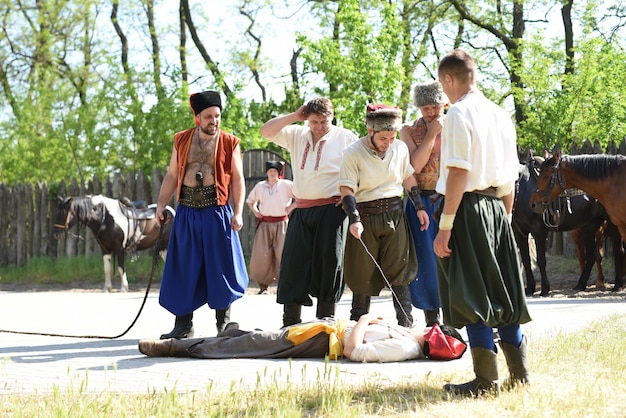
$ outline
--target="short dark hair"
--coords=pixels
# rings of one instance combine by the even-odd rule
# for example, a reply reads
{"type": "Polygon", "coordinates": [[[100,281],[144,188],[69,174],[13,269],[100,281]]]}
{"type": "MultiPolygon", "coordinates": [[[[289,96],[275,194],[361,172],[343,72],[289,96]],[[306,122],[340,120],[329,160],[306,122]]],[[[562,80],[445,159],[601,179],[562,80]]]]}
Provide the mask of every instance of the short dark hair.
{"type": "Polygon", "coordinates": [[[442,332],[446,335],[450,336],[462,342],[464,342],[463,338],[459,332],[453,327],[444,324],[439,326],[442,332]]]}
{"type": "Polygon", "coordinates": [[[306,105],[305,113],[307,117],[312,114],[316,114],[332,118],[334,115],[334,108],[331,101],[327,98],[323,97],[320,97],[310,100],[306,105]]]}
{"type": "Polygon", "coordinates": [[[445,74],[449,74],[463,82],[468,82],[473,83],[475,80],[476,68],[475,61],[469,53],[461,49],[457,48],[444,56],[440,62],[438,69],[439,75],[445,74]]]}

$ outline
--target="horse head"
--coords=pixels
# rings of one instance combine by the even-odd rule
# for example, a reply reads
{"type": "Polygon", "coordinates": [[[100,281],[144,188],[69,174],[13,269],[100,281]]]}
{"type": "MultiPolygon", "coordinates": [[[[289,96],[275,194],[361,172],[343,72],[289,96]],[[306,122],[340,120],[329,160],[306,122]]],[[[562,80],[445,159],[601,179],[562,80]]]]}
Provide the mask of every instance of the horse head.
{"type": "Polygon", "coordinates": [[[72,212],[72,207],[73,197],[69,197],[65,198],[59,196],[58,200],[59,200],[57,208],[57,217],[53,226],[54,227],[53,236],[56,240],[60,238],[67,233],[68,229],[75,223],[74,216],[72,212]]]}
{"type": "Polygon", "coordinates": [[[539,173],[536,179],[537,182],[535,191],[531,197],[530,201],[530,205],[533,210],[538,213],[543,213],[547,211],[551,202],[557,198],[565,189],[561,168],[561,164],[563,157],[560,149],[556,149],[553,154],[546,154],[544,159],[539,168],[539,173]]]}

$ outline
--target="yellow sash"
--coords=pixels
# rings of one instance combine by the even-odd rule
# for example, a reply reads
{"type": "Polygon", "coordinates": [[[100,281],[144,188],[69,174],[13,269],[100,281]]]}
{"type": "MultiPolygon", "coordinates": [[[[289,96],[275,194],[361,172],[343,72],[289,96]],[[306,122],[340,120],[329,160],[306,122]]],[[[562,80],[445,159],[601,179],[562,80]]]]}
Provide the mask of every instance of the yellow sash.
{"type": "Polygon", "coordinates": [[[330,359],[334,360],[343,356],[343,337],[346,329],[350,322],[346,320],[337,320],[334,325],[321,322],[315,322],[307,323],[290,327],[287,335],[287,339],[296,345],[298,345],[306,341],[323,332],[329,335],[329,349],[328,354],[330,359]]]}

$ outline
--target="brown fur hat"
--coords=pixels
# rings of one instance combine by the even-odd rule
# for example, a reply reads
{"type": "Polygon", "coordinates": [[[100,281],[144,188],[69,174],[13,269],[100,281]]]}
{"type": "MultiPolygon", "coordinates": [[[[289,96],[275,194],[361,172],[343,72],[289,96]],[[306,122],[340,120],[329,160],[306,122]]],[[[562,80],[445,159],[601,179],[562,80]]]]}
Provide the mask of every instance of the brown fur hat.
{"type": "Polygon", "coordinates": [[[373,130],[374,132],[389,131],[399,131],[402,127],[402,110],[398,107],[379,104],[368,104],[366,112],[366,127],[373,130]]]}
{"type": "Polygon", "coordinates": [[[448,103],[448,99],[443,90],[441,84],[437,81],[434,82],[415,85],[413,94],[414,104],[417,107],[436,105],[444,105],[448,103]]]}

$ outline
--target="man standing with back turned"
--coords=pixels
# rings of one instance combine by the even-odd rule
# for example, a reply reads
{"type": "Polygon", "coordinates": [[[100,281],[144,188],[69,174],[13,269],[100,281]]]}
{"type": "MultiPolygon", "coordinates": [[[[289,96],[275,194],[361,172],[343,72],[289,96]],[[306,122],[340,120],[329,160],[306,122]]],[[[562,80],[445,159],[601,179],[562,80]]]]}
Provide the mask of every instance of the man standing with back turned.
{"type": "Polygon", "coordinates": [[[216,310],[216,328],[219,333],[230,320],[230,307],[232,302],[242,297],[248,285],[246,267],[237,231],[242,228],[242,216],[245,199],[245,188],[240,147],[240,139],[219,129],[222,106],[220,94],[212,90],[190,95],[190,104],[194,114],[197,127],[176,133],[174,137],[174,146],[168,169],[162,183],[157,206],[157,217],[162,221],[166,204],[174,192],[179,203],[170,238],[160,291],[159,303],[176,316],[174,329],[169,333],[161,335],[161,339],[174,338],[179,339],[193,336],[192,320],[194,311],[205,303],[216,310]],[[232,192],[234,211],[228,202],[232,192]]]}
{"type": "Polygon", "coordinates": [[[442,131],[440,169],[437,191],[445,196],[438,232],[434,242],[434,252],[438,256],[439,288],[445,324],[459,328],[466,326],[476,379],[463,384],[446,384],[443,389],[452,393],[477,396],[487,393],[498,394],[500,389],[493,329],[497,327],[510,375],[504,387],[528,383],[527,344],[519,325],[530,321],[514,238],[508,217],[511,213],[519,163],[517,155],[515,128],[509,115],[501,108],[489,100],[476,88],[476,63],[467,52],[457,49],[443,57],[439,65],[439,80],[452,105],[448,112],[442,131]]]}
{"type": "Polygon", "coordinates": [[[346,216],[339,205],[339,171],[344,149],[357,140],[356,134],[333,125],[334,107],[328,98],[315,98],[292,113],[274,118],[265,123],[260,130],[262,136],[289,150],[292,159],[293,183],[293,193],[296,198],[296,207],[291,213],[286,234],[277,293],[277,302],[284,305],[283,326],[293,325],[301,322],[301,306],[312,306],[311,295],[317,298],[316,318],[334,317],[335,307],[345,288],[343,277],[343,258],[347,227],[346,216]],[[307,120],[308,126],[292,125],[307,120]]]}

